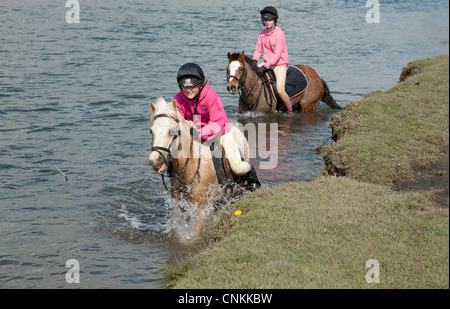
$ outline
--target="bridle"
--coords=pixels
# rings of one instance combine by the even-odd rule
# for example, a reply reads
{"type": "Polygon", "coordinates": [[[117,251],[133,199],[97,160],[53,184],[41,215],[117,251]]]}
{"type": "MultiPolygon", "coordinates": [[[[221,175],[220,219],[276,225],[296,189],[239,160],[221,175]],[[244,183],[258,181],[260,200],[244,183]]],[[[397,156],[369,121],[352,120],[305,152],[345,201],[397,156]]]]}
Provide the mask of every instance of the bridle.
{"type": "Polygon", "coordinates": [[[246,96],[250,95],[251,90],[255,87],[257,80],[255,82],[252,86],[248,88],[243,85],[242,81],[245,76],[245,80],[247,76],[247,68],[244,62],[240,60],[235,60],[233,61],[238,61],[242,67],[243,67],[241,77],[240,75],[239,80],[235,75],[231,75],[227,73],[227,80],[229,80],[231,78],[235,79],[238,85],[238,89],[240,97],[241,97],[241,93],[240,90],[241,88],[247,92],[248,92],[248,95],[246,96]]]}
{"type": "MultiPolygon", "coordinates": [[[[183,177],[187,167],[188,161],[189,163],[190,155],[186,160],[181,170],[176,171],[173,167],[172,159],[173,159],[170,148],[175,140],[180,137],[181,133],[179,125],[179,120],[166,114],[159,114],[154,117],[153,121],[161,117],[165,117],[169,118],[173,120],[178,124],[177,129],[178,127],[176,134],[173,134],[173,138],[168,147],[169,148],[158,146],[152,146],[150,150],[155,151],[163,158],[164,162],[168,169],[173,169],[172,175],[169,171],[169,177],[172,181],[174,177],[178,179],[180,183],[184,184],[183,177]],[[167,154],[166,156],[161,152],[166,152],[167,154]]],[[[186,185],[191,185],[196,177],[198,176],[198,180],[200,183],[200,175],[199,173],[201,156],[199,156],[197,169],[191,181],[186,185]]],[[[167,191],[171,191],[167,187],[165,181],[164,174],[161,174],[162,181],[164,186],[167,191]]],[[[193,143],[193,136],[191,139],[190,149],[192,149],[193,143]]],[[[174,190],[181,192],[182,190],[174,188],[174,190]]],[[[180,140],[179,144],[182,142],[180,140]]]]}
{"type": "Polygon", "coordinates": [[[261,96],[262,90],[264,88],[264,94],[266,102],[270,109],[272,110],[273,100],[269,93],[270,100],[270,104],[267,98],[266,88],[264,86],[264,83],[269,83],[271,79],[264,79],[263,77],[264,73],[257,73],[258,78],[257,78],[252,86],[248,88],[243,85],[242,82],[245,74],[245,80],[247,76],[247,68],[244,62],[240,60],[232,60],[235,61],[239,61],[239,62],[243,68],[242,73],[239,79],[234,75],[230,75],[227,70],[227,81],[231,78],[235,79],[238,85],[238,89],[239,95],[241,102],[245,102],[242,99],[242,94],[240,90],[241,88],[247,92],[246,98],[249,97],[258,80],[261,80],[261,85],[259,93],[255,103],[251,104],[246,104],[248,110],[256,110],[261,96]]]}
{"type": "MultiPolygon", "coordinates": [[[[173,135],[173,138],[169,145],[169,147],[167,148],[159,146],[152,146],[150,150],[155,151],[163,158],[164,162],[164,163],[168,168],[172,158],[170,148],[172,144],[175,140],[177,138],[180,136],[180,133],[179,124],[177,133],[173,135]],[[167,154],[168,155],[163,155],[162,151],[166,152],[167,154]]],[[[178,123],[179,121],[176,119],[166,114],[159,114],[155,116],[153,121],[157,119],[157,118],[166,117],[171,119],[178,123]]]]}
{"type": "MultiPolygon", "coordinates": [[[[247,74],[247,69],[244,62],[239,60],[237,60],[243,68],[242,71],[242,73],[239,79],[234,75],[230,75],[227,71],[227,80],[229,80],[231,78],[235,79],[238,84],[239,87],[237,88],[240,89],[241,87],[245,90],[251,90],[252,86],[251,88],[247,88],[245,87],[241,84],[241,80],[243,79],[245,73],[245,78],[247,74]]],[[[254,85],[253,86],[254,88],[254,85]]]]}

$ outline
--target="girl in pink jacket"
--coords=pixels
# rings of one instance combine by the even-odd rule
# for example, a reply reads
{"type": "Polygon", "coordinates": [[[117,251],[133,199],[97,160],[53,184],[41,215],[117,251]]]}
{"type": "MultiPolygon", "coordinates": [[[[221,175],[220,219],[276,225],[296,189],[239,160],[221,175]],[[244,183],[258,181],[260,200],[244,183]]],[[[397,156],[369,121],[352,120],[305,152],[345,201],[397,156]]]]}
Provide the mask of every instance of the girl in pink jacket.
{"type": "Polygon", "coordinates": [[[225,112],[220,98],[214,90],[209,85],[209,81],[205,79],[203,72],[197,64],[191,63],[187,63],[180,68],[177,78],[180,90],[174,99],[177,104],[178,110],[185,120],[193,121],[196,128],[200,129],[199,134],[202,140],[209,140],[215,137],[227,134],[231,129],[228,118],[225,112]],[[194,114],[198,116],[194,118],[194,114]]]}
{"type": "MultiPolygon", "coordinates": [[[[194,135],[194,130],[199,131],[198,133],[201,139],[211,141],[214,139],[219,140],[229,161],[231,168],[236,175],[243,176],[247,183],[246,188],[253,191],[260,186],[255,170],[249,162],[241,160],[240,153],[231,131],[231,127],[220,98],[214,90],[209,86],[209,82],[205,77],[201,67],[194,63],[186,63],[178,70],[177,80],[180,90],[174,99],[176,102],[178,110],[185,120],[193,121],[194,125],[191,129],[191,134],[194,135]]],[[[219,161],[213,156],[213,160],[214,164],[221,164],[221,149],[219,161]]]]}
{"type": "Polygon", "coordinates": [[[285,90],[286,77],[289,61],[286,42],[286,38],[281,28],[277,26],[278,14],[277,9],[271,6],[268,6],[260,11],[262,23],[267,27],[259,34],[253,57],[254,60],[258,61],[262,53],[263,55],[263,62],[258,65],[258,67],[272,68],[275,74],[277,82],[277,90],[279,95],[286,107],[288,111],[292,112],[292,106],[290,102],[290,99],[285,90]]]}

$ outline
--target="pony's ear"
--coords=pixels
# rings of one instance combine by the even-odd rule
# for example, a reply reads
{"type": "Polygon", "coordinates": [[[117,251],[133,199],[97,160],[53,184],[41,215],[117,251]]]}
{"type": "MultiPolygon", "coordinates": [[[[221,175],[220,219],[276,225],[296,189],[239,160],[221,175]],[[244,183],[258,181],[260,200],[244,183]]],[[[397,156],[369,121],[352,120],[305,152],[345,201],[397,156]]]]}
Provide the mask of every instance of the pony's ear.
{"type": "Polygon", "coordinates": [[[158,107],[153,104],[155,103],[151,102],[150,101],[150,105],[152,112],[152,113],[156,113],[158,111],[158,107]]]}
{"type": "Polygon", "coordinates": [[[239,60],[242,61],[244,61],[245,57],[244,50],[239,56],[239,60]]]}
{"type": "Polygon", "coordinates": [[[172,105],[172,109],[176,111],[178,111],[176,100],[173,100],[171,101],[172,105]]]}
{"type": "Polygon", "coordinates": [[[179,115],[178,110],[177,103],[175,99],[174,98],[171,102],[171,107],[175,113],[175,118],[178,119],[179,119],[179,115]]]}
{"type": "Polygon", "coordinates": [[[228,60],[231,61],[231,55],[229,51],[227,55],[228,56],[228,60]]]}

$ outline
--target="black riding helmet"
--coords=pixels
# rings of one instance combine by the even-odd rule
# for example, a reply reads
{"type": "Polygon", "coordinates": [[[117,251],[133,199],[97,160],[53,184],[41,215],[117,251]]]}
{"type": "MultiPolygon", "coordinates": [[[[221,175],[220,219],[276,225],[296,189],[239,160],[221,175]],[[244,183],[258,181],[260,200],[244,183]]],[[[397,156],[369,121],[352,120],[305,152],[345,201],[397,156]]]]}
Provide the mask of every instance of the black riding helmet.
{"type": "Polygon", "coordinates": [[[267,6],[262,10],[260,11],[261,17],[261,21],[264,23],[265,20],[278,19],[278,13],[276,8],[272,6],[267,6]]]}
{"type": "Polygon", "coordinates": [[[177,81],[180,88],[183,87],[191,87],[204,83],[205,79],[205,78],[204,74],[200,66],[194,63],[187,63],[183,65],[182,65],[178,71],[177,77],[177,81]]]}

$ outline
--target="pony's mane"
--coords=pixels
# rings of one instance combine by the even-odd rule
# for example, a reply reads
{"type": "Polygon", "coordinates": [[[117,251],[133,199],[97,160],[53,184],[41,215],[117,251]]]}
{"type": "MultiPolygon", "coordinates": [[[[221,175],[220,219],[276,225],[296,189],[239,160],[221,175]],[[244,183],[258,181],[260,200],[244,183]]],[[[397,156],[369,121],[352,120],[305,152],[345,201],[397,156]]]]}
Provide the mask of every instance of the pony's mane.
{"type": "MultiPolygon", "coordinates": [[[[257,61],[256,61],[252,59],[246,55],[244,55],[245,57],[244,56],[245,63],[247,63],[251,69],[255,72],[258,72],[257,65],[257,61]]],[[[240,53],[234,53],[230,55],[230,61],[234,61],[239,60],[240,53]]]]}
{"type": "Polygon", "coordinates": [[[188,124],[189,124],[182,116],[176,108],[175,111],[172,107],[172,102],[167,102],[162,96],[157,99],[155,105],[158,109],[157,113],[152,113],[151,117],[150,118],[150,123],[152,124],[154,120],[155,117],[160,114],[164,114],[178,121],[182,121],[188,124]]]}

